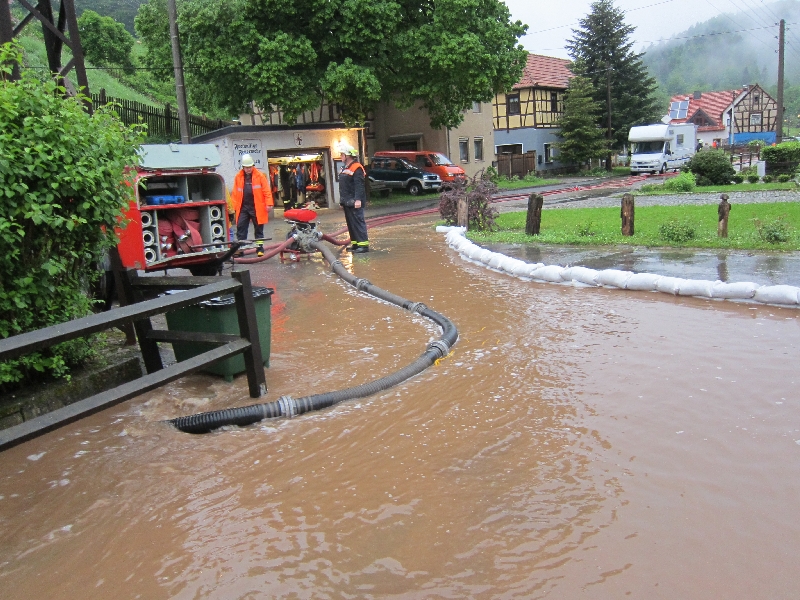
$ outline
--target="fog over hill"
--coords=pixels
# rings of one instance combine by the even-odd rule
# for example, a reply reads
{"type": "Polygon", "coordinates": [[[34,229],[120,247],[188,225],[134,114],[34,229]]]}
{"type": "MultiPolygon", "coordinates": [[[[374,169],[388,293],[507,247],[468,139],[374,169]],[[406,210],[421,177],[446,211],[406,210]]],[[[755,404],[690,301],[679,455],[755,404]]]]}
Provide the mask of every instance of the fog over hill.
{"type": "Polygon", "coordinates": [[[667,41],[645,48],[644,61],[659,84],[661,92],[666,96],[695,91],[709,91],[738,88],[745,84],[758,83],[772,94],[776,88],[778,61],[778,23],[781,18],[786,20],[785,82],[788,87],[800,84],[800,3],[796,0],[784,0],[772,3],[753,1],[749,10],[736,13],[726,13],[698,24],[667,41]]]}

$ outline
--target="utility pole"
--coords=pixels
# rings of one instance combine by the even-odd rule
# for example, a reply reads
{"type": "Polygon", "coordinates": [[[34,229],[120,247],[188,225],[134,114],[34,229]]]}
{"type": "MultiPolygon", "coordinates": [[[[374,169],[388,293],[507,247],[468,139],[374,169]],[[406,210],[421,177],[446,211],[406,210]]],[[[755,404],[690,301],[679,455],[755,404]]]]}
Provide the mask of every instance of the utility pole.
{"type": "Polygon", "coordinates": [[[784,57],[785,35],[785,19],[780,19],[779,36],[778,63],[777,103],[776,143],[781,143],[783,138],[784,91],[784,57]]]}
{"type": "Polygon", "coordinates": [[[611,149],[612,145],[612,118],[611,87],[610,76],[611,68],[609,63],[606,70],[607,72],[607,110],[608,114],[607,125],[607,139],[609,143],[608,152],[606,159],[606,170],[610,172],[612,169],[612,153],[611,149]]]}
{"type": "Polygon", "coordinates": [[[179,119],[181,134],[181,143],[186,144],[191,143],[191,136],[190,132],[188,110],[186,102],[186,98],[179,38],[178,36],[176,0],[168,0],[168,8],[171,42],[175,80],[179,119]]]}

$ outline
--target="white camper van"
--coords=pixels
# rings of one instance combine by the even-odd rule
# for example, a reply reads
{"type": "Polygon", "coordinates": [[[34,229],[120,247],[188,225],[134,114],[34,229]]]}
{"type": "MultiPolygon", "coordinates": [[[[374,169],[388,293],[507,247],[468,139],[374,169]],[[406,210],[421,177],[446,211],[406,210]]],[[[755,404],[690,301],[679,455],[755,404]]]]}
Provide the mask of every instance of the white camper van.
{"type": "Polygon", "coordinates": [[[677,169],[689,161],[695,153],[696,147],[696,125],[689,123],[680,125],[657,124],[631,127],[628,140],[632,144],[631,169],[632,174],[648,172],[653,173],[659,172],[663,173],[671,169],[677,169]]]}

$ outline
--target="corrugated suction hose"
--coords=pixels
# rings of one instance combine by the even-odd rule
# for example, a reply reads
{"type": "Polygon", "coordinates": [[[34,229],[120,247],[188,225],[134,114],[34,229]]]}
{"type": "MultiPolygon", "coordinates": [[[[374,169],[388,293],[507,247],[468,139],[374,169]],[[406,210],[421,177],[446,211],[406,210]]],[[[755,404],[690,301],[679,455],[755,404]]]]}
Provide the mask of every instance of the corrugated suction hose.
{"type": "Polygon", "coordinates": [[[331,251],[317,240],[310,245],[322,253],[331,266],[332,271],[359,290],[430,319],[443,329],[440,339],[430,343],[423,354],[411,364],[389,375],[361,385],[337,391],[296,398],[282,396],[277,401],[180,417],[170,420],[173,425],[182,431],[190,433],[206,433],[214,429],[227,425],[245,426],[268,418],[291,417],[315,410],[326,408],[347,400],[366,397],[390,388],[420,373],[448,354],[458,338],[457,328],[448,318],[420,303],[410,301],[373,285],[365,279],[358,278],[348,272],[331,251]]]}

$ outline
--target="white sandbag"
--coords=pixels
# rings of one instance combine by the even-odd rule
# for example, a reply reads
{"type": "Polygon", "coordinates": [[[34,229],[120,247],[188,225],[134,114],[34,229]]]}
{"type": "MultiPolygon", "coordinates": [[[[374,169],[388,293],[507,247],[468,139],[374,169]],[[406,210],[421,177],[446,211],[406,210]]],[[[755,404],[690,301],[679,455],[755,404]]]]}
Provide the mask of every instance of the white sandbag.
{"type": "Polygon", "coordinates": [[[634,273],[628,280],[626,283],[626,289],[636,291],[656,291],[657,282],[662,277],[659,275],[648,273],[634,273]]]}
{"type": "Polygon", "coordinates": [[[524,261],[515,258],[507,257],[506,256],[506,260],[502,262],[500,266],[503,271],[510,274],[514,274],[515,270],[521,265],[525,265],[524,261]]]}
{"type": "Polygon", "coordinates": [[[482,249],[482,251],[478,254],[477,259],[480,263],[481,262],[487,265],[491,258],[496,254],[487,249],[482,249]]]}
{"type": "Polygon", "coordinates": [[[597,282],[598,271],[597,270],[579,266],[575,266],[566,269],[562,275],[565,280],[572,280],[587,285],[594,286],[598,285],[597,282]]]}
{"type": "Polygon", "coordinates": [[[436,232],[439,233],[448,233],[454,229],[456,229],[455,228],[451,226],[447,226],[439,225],[440,226],[436,226],[436,232]]]}
{"type": "Polygon", "coordinates": [[[506,257],[504,255],[497,253],[492,253],[488,260],[487,265],[491,268],[499,270],[506,257]]]}
{"type": "Polygon", "coordinates": [[[633,274],[632,272],[612,269],[607,269],[599,272],[596,279],[597,283],[604,286],[624,289],[628,281],[633,274]]]}
{"type": "Polygon", "coordinates": [[[485,250],[478,245],[473,245],[465,251],[466,256],[473,260],[478,260],[478,256],[485,250]]]}
{"type": "Polygon", "coordinates": [[[513,275],[519,277],[529,277],[531,272],[537,268],[538,266],[527,263],[520,261],[520,264],[516,266],[512,272],[513,275]]]}
{"type": "Polygon", "coordinates": [[[678,295],[681,285],[685,280],[681,278],[662,276],[657,280],[656,285],[657,291],[674,295],[678,295]]]}
{"type": "Polygon", "coordinates": [[[684,296],[692,296],[710,298],[712,297],[712,289],[714,282],[709,280],[684,279],[681,283],[678,292],[679,295],[684,296]]]}
{"type": "Polygon", "coordinates": [[[742,282],[728,283],[717,280],[712,287],[712,297],[724,299],[752,299],[760,285],[750,282],[742,282]]]}
{"type": "Polygon", "coordinates": [[[551,265],[538,268],[531,272],[530,277],[537,280],[557,283],[563,281],[563,273],[565,269],[563,267],[556,265],[551,265]]]}
{"type": "Polygon", "coordinates": [[[798,292],[800,292],[800,288],[787,285],[776,285],[772,286],[761,286],[755,291],[754,300],[758,302],[772,304],[794,305],[798,304],[798,292]]]}

